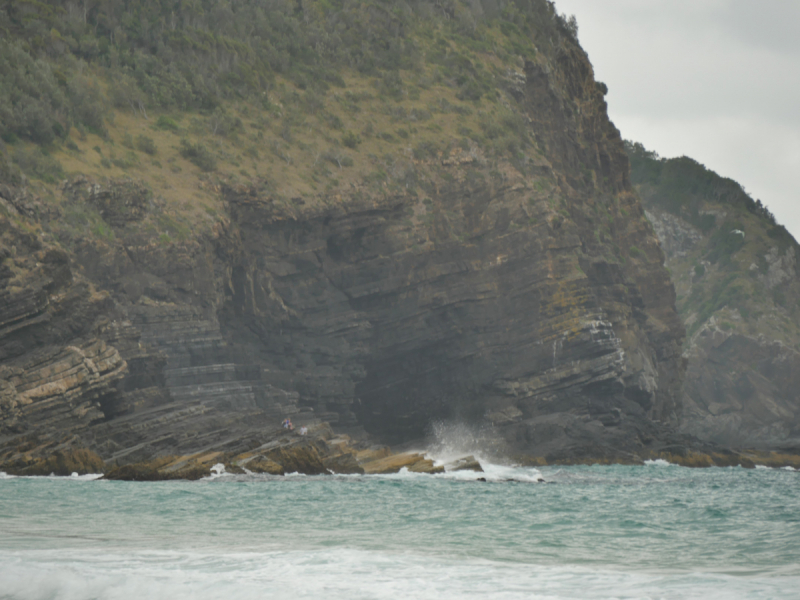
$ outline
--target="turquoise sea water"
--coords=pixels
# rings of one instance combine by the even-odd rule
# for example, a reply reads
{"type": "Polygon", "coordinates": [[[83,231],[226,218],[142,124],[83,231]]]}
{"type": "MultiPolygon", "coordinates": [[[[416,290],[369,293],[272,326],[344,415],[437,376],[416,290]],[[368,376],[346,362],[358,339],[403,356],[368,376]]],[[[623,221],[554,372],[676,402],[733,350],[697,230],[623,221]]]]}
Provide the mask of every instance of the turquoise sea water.
{"type": "Polygon", "coordinates": [[[768,469],[715,468],[698,470],[657,464],[641,467],[617,466],[522,468],[487,465],[486,482],[475,481],[479,474],[307,477],[220,476],[196,482],[139,483],[95,481],[90,477],[15,478],[0,475],[0,598],[34,600],[167,598],[190,599],[323,598],[327,599],[462,598],[721,598],[800,599],[800,472],[768,469]]]}

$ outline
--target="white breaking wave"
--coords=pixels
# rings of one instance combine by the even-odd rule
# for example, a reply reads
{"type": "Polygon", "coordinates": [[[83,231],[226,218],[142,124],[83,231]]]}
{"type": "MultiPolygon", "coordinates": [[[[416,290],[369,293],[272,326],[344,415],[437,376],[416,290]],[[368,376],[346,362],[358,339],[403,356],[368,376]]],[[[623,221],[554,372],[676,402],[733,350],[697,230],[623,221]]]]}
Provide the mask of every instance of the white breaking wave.
{"type": "Polygon", "coordinates": [[[457,422],[437,422],[432,425],[427,447],[426,454],[439,463],[444,464],[469,455],[473,455],[481,461],[492,462],[496,461],[495,457],[503,454],[502,448],[498,447],[497,436],[492,433],[491,428],[475,426],[457,422]]]}
{"type": "MultiPolygon", "coordinates": [[[[502,454],[502,449],[497,446],[497,437],[485,428],[458,422],[438,422],[433,424],[427,445],[427,449],[420,452],[433,461],[435,466],[445,466],[459,459],[472,456],[481,464],[483,472],[467,470],[447,471],[432,476],[437,478],[468,481],[485,479],[487,481],[514,481],[535,483],[543,481],[542,473],[538,469],[500,463],[496,457],[502,454]]],[[[404,469],[394,477],[430,477],[430,475],[411,473],[404,469]]]]}
{"type": "Polygon", "coordinates": [[[432,478],[463,481],[478,481],[482,479],[488,482],[509,482],[514,481],[526,483],[540,483],[544,481],[544,477],[540,471],[535,468],[501,465],[480,461],[484,472],[478,472],[469,470],[457,471],[447,471],[435,474],[418,473],[409,471],[404,467],[397,474],[367,475],[363,477],[370,477],[390,479],[421,479],[432,478]]]}
{"type": "Polygon", "coordinates": [[[663,459],[656,459],[652,460],[645,460],[644,463],[647,466],[654,466],[665,467],[680,466],[673,463],[671,463],[663,459]]]}
{"type": "Polygon", "coordinates": [[[210,468],[210,474],[202,479],[207,481],[221,478],[225,477],[229,477],[233,474],[228,473],[223,463],[217,463],[210,468]]]}
{"type": "Polygon", "coordinates": [[[477,559],[454,560],[417,553],[390,553],[341,548],[324,550],[227,554],[158,551],[117,553],[36,551],[0,552],[0,598],[11,600],[138,600],[144,598],[168,598],[172,600],[231,600],[292,599],[363,600],[491,598],[501,600],[529,600],[637,598],[672,598],[713,600],[755,598],[791,598],[800,585],[800,577],[745,578],[714,574],[686,573],[676,574],[629,572],[608,569],[524,564],[477,559]]]}
{"type": "MultiPolygon", "coordinates": [[[[48,480],[79,481],[93,481],[102,478],[104,474],[86,474],[80,475],[77,473],[73,473],[69,476],[59,476],[53,475],[47,476],[48,480]]],[[[10,475],[4,472],[0,471],[0,480],[9,479],[41,479],[41,476],[24,476],[10,475]]],[[[0,596],[0,600],[4,597],[0,596]]]]}

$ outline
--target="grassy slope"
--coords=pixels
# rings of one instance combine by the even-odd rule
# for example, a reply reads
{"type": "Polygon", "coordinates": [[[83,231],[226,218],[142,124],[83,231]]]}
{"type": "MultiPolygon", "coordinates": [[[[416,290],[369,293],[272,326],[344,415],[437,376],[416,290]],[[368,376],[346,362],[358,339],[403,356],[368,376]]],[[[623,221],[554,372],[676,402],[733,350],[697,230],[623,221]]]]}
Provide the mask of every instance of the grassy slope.
{"type": "Polygon", "coordinates": [[[670,255],[668,262],[676,289],[679,311],[687,326],[688,341],[712,315],[720,328],[752,336],[765,335],[766,339],[779,340],[800,350],[800,285],[797,275],[792,271],[791,278],[771,286],[768,277],[770,267],[768,256],[770,252],[782,257],[790,247],[798,251],[798,244],[760,202],[754,200],[736,183],[720,176],[688,158],[662,159],[637,144],[628,143],[627,148],[631,159],[632,179],[647,209],[661,211],[681,218],[703,237],[685,256],[670,255]],[[731,231],[744,231],[744,238],[731,231]]]}
{"type": "Polygon", "coordinates": [[[148,38],[132,20],[126,20],[103,4],[90,4],[87,14],[74,2],[35,2],[25,0],[9,3],[0,73],[17,93],[0,99],[8,117],[0,127],[4,179],[21,181],[23,173],[33,191],[64,215],[50,224],[57,237],[68,244],[87,235],[114,237],[114,232],[90,206],[69,204],[59,191],[60,181],[82,174],[93,180],[130,177],[150,187],[163,213],[140,224],[138,233],[163,241],[178,240],[210,228],[222,213],[217,186],[223,182],[253,183],[266,188],[277,201],[331,202],[355,185],[384,192],[404,187],[425,196],[425,182],[444,173],[440,161],[453,153],[479,153],[495,171],[513,164],[521,171],[540,160],[539,151],[526,133],[512,96],[501,91],[509,71],[521,71],[524,60],[542,60],[555,30],[566,35],[565,24],[546,3],[491,2],[495,10],[476,13],[474,3],[450,2],[451,13],[431,12],[430,3],[418,2],[403,13],[394,3],[317,2],[310,17],[283,11],[303,42],[319,28],[335,31],[337,18],[363,24],[375,39],[387,38],[400,49],[394,54],[376,44],[372,64],[359,54],[359,40],[344,41],[330,56],[310,50],[280,50],[286,43],[274,29],[260,32],[274,54],[289,58],[278,68],[267,50],[249,50],[215,23],[210,11],[221,3],[205,2],[206,20],[195,26],[190,10],[164,0],[139,9],[154,24],[148,38]],[[210,59],[195,67],[196,55],[221,55],[221,49],[233,54],[239,71],[258,74],[237,79],[210,59]],[[178,101],[169,87],[192,87],[191,101],[178,101]],[[39,83],[24,91],[19,73],[39,83]],[[32,117],[22,109],[25,103],[43,107],[32,117]],[[206,74],[204,89],[192,75],[198,68],[206,74]],[[178,12],[178,30],[169,32],[170,15],[178,12]],[[179,51],[185,39],[195,40],[189,50],[179,51]]]}

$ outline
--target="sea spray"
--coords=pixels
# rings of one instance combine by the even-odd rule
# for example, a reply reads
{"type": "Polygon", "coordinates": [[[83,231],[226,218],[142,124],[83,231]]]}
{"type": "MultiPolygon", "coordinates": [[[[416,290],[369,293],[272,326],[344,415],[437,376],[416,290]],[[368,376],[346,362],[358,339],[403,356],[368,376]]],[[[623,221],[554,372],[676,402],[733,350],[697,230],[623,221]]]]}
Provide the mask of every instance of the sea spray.
{"type": "Polygon", "coordinates": [[[445,464],[471,454],[481,462],[504,462],[503,457],[508,455],[507,449],[489,425],[477,425],[454,421],[437,421],[431,425],[427,440],[427,455],[435,460],[437,464],[445,464]]]}

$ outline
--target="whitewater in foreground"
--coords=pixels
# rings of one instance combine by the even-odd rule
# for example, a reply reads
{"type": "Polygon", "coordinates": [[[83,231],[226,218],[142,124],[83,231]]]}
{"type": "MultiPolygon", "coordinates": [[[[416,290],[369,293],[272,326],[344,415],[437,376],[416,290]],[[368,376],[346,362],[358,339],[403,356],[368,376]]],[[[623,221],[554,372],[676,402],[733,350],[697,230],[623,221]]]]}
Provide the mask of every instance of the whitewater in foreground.
{"type": "Polygon", "coordinates": [[[641,467],[617,466],[523,468],[485,464],[486,473],[463,472],[428,475],[403,472],[389,476],[274,477],[219,474],[197,482],[134,483],[97,480],[92,476],[28,478],[0,475],[0,598],[18,600],[138,599],[145,598],[245,600],[267,598],[383,599],[442,598],[560,599],[564,598],[795,599],[800,588],[800,473],[788,470],[725,468],[693,470],[657,461],[641,467]]]}

